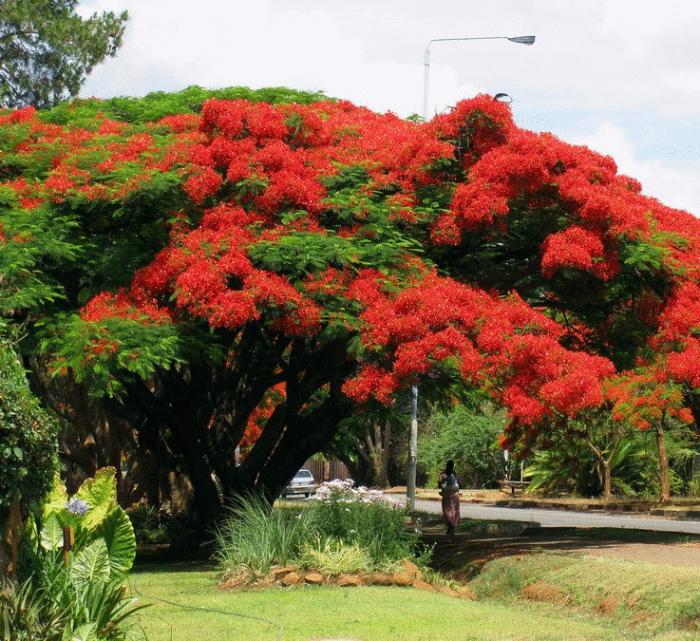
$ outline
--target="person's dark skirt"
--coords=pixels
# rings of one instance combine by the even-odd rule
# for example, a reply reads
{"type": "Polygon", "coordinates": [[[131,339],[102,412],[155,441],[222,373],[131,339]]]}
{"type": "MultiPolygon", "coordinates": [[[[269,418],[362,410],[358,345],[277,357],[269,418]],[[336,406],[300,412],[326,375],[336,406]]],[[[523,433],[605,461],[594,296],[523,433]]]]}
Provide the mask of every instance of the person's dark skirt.
{"type": "Polygon", "coordinates": [[[442,495],[442,513],[448,527],[448,534],[453,534],[460,520],[460,496],[458,490],[443,490],[442,495]]]}

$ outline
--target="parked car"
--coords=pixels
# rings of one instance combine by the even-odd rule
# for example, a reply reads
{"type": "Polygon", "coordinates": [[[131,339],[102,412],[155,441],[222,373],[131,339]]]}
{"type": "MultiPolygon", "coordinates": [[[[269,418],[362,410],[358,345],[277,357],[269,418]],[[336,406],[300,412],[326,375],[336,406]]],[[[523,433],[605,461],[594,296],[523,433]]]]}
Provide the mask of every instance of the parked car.
{"type": "Polygon", "coordinates": [[[302,468],[295,475],[286,487],[283,493],[283,497],[298,496],[302,496],[306,498],[316,493],[318,486],[312,474],[308,469],[302,468]]]}

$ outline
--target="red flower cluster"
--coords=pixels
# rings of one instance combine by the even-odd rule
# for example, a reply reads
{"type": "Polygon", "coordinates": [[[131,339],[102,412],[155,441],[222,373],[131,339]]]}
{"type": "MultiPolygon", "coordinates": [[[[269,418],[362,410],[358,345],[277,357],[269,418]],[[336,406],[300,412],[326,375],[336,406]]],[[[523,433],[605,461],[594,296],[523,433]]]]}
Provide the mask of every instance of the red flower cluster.
{"type": "Polygon", "coordinates": [[[599,235],[577,226],[572,226],[563,231],[549,235],[543,245],[543,251],[541,264],[543,274],[550,279],[560,268],[572,268],[590,272],[602,280],[607,280],[615,276],[619,269],[619,265],[614,254],[609,260],[605,261],[605,247],[599,235]]]}
{"type": "Polygon", "coordinates": [[[159,253],[150,265],[137,272],[131,290],[132,300],[151,304],[174,297],[176,307],[196,317],[204,318],[213,327],[236,329],[249,322],[259,320],[265,311],[271,314],[277,327],[291,336],[311,332],[318,327],[320,311],[314,302],[304,297],[283,276],[255,268],[246,254],[245,247],[255,239],[245,225],[253,222],[253,217],[239,207],[222,204],[205,212],[198,228],[186,233],[178,234],[171,246],[159,253]]]}
{"type": "Polygon", "coordinates": [[[599,405],[603,400],[601,381],[615,370],[607,359],[585,353],[568,351],[560,345],[561,327],[517,297],[499,299],[450,279],[429,274],[398,293],[383,292],[379,281],[367,295],[367,284],[361,290],[366,309],[361,316],[363,341],[372,354],[381,356],[381,364],[369,364],[345,386],[346,393],[362,403],[372,397],[385,403],[399,387],[446,367],[457,370],[463,379],[489,387],[521,424],[533,425],[548,415],[556,413],[572,416],[584,409],[599,405]]]}
{"type": "Polygon", "coordinates": [[[656,363],[666,377],[695,389],[700,387],[700,285],[694,282],[686,282],[677,287],[659,318],[659,332],[651,339],[651,345],[659,356],[656,363]]]}
{"type": "Polygon", "coordinates": [[[89,322],[99,322],[111,318],[118,318],[144,322],[152,322],[159,323],[171,321],[168,310],[147,302],[135,303],[124,291],[114,294],[105,292],[91,299],[81,311],[82,318],[89,322]]]}
{"type": "Polygon", "coordinates": [[[626,422],[641,430],[648,430],[665,417],[674,418],[686,423],[693,422],[692,412],[685,406],[682,391],[678,386],[664,380],[654,368],[643,368],[633,372],[625,372],[608,380],[605,386],[606,399],[612,403],[612,419],[626,422]]]}

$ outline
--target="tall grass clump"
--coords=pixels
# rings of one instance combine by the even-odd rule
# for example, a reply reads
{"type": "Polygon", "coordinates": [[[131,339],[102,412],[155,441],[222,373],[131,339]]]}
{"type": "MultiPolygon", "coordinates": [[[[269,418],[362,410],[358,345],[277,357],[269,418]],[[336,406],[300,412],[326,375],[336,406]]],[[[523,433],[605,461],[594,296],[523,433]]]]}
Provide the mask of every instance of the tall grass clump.
{"type": "Polygon", "coordinates": [[[273,509],[265,498],[258,495],[251,495],[234,500],[228,508],[228,513],[216,533],[217,559],[227,573],[246,570],[255,575],[262,576],[268,573],[273,565],[285,565],[297,560],[301,555],[303,546],[313,538],[316,532],[315,515],[312,510],[273,509]]]}

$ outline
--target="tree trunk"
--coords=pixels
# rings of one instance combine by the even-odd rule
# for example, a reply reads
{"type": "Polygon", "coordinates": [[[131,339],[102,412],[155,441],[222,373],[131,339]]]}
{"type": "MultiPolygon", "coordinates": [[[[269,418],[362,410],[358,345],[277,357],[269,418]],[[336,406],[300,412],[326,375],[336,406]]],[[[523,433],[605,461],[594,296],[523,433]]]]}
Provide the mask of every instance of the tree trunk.
{"type": "Polygon", "coordinates": [[[18,557],[22,526],[22,512],[18,500],[12,504],[7,513],[6,519],[2,527],[2,537],[0,540],[0,576],[14,577],[16,573],[16,566],[18,557]]]}
{"type": "Polygon", "coordinates": [[[612,497],[611,480],[611,468],[610,461],[603,459],[601,462],[603,473],[603,496],[605,501],[609,501],[612,497]]]}
{"type": "Polygon", "coordinates": [[[594,445],[592,441],[588,440],[585,442],[591,451],[592,451],[598,462],[602,471],[603,491],[603,497],[606,502],[612,499],[611,477],[611,466],[610,462],[612,458],[613,453],[609,452],[609,458],[606,459],[602,450],[594,445]]]}
{"type": "Polygon", "coordinates": [[[391,424],[387,418],[383,431],[379,422],[374,423],[374,432],[373,439],[368,431],[366,438],[367,445],[372,465],[374,484],[381,488],[386,488],[389,486],[388,477],[388,466],[389,444],[391,436],[391,424]]]}
{"type": "Polygon", "coordinates": [[[665,415],[657,424],[656,429],[656,438],[659,460],[659,464],[661,488],[661,496],[660,498],[662,503],[669,502],[671,497],[670,482],[670,468],[666,448],[664,427],[665,415]]]}

